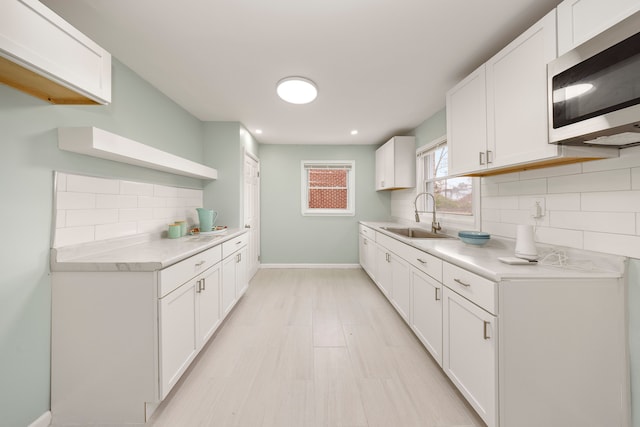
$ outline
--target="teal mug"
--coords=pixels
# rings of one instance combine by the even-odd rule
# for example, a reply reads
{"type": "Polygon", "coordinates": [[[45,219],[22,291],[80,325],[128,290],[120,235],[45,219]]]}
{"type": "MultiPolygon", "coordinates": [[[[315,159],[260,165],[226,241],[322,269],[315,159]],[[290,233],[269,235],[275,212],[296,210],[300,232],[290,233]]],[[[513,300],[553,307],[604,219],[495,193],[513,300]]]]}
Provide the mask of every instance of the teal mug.
{"type": "Polygon", "coordinates": [[[215,220],[217,216],[217,212],[209,209],[201,208],[196,208],[198,213],[199,221],[199,227],[201,232],[208,232],[212,231],[215,220]]]}

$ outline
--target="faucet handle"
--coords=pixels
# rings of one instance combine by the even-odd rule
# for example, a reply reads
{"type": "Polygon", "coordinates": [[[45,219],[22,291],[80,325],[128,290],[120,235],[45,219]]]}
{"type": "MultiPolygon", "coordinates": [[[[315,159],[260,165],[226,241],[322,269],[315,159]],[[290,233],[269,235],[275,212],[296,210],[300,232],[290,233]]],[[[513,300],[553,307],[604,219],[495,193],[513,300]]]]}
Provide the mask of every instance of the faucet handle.
{"type": "Polygon", "coordinates": [[[432,223],[432,231],[434,232],[439,231],[443,228],[440,225],[440,223],[436,221],[435,221],[433,222],[432,223]]]}

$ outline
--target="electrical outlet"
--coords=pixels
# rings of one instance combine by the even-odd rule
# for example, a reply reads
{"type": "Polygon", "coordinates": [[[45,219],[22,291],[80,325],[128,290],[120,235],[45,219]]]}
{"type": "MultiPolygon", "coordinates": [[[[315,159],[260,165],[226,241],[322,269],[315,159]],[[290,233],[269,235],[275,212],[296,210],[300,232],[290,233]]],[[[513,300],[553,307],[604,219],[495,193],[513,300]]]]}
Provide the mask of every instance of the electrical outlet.
{"type": "Polygon", "coordinates": [[[534,198],[533,200],[533,204],[531,208],[531,217],[535,219],[543,218],[546,214],[545,198],[534,198]]]}

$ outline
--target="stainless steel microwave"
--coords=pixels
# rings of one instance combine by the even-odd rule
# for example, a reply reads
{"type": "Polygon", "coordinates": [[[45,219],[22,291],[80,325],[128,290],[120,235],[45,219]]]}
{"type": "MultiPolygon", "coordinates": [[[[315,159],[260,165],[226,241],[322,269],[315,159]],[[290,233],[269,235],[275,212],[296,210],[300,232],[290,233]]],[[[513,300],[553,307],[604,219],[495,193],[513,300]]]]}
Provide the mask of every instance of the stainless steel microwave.
{"type": "Polygon", "coordinates": [[[624,147],[640,144],[640,12],[628,18],[548,64],[549,134],[549,142],[570,145],[599,145],[624,147]]]}

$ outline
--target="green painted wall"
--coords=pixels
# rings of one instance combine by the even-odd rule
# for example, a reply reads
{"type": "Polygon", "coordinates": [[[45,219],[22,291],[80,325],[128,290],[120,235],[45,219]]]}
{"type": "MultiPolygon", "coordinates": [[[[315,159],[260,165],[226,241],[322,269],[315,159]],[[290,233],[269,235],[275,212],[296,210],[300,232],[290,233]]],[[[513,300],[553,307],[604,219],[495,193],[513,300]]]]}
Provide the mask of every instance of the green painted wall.
{"type": "Polygon", "coordinates": [[[443,108],[427,119],[421,124],[413,130],[412,134],[416,137],[416,148],[423,146],[446,134],[446,108],[443,108]]]}
{"type": "Polygon", "coordinates": [[[57,128],[63,126],[95,126],[196,161],[202,161],[204,125],[121,64],[113,61],[113,104],[106,106],[54,106],[0,84],[0,145],[2,149],[0,160],[0,194],[1,198],[0,223],[5,224],[0,247],[0,427],[27,426],[50,408],[50,311],[51,299],[49,257],[52,211],[53,170],[197,188],[202,188],[202,181],[62,151],[57,148],[57,128]]]}
{"type": "Polygon", "coordinates": [[[358,220],[387,220],[390,215],[390,192],[376,192],[374,187],[375,179],[375,145],[355,146],[279,145],[265,144],[260,146],[261,176],[261,251],[263,264],[325,264],[358,263],[358,220]],[[355,160],[356,216],[334,217],[306,217],[301,214],[301,160],[355,160]]]}

